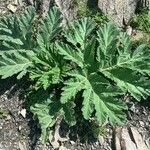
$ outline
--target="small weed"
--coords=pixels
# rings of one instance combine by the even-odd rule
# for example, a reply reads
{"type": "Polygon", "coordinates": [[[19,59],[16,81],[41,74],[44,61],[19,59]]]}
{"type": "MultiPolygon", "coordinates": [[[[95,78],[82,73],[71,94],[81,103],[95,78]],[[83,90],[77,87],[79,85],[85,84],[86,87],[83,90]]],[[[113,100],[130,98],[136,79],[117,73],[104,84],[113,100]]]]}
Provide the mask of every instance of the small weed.
{"type": "Polygon", "coordinates": [[[78,9],[77,16],[78,14],[78,18],[85,17],[90,17],[97,23],[104,23],[108,22],[108,20],[107,16],[102,13],[102,11],[101,11],[97,8],[92,8],[87,5],[86,2],[79,0],[75,0],[74,5],[75,3],[75,5],[78,9]]]}
{"type": "Polygon", "coordinates": [[[9,113],[8,111],[2,108],[0,108],[0,119],[7,117],[9,113]]]}
{"type": "Polygon", "coordinates": [[[131,26],[134,28],[139,29],[137,30],[141,30],[145,32],[150,33],[150,11],[147,9],[143,9],[140,13],[135,15],[132,20],[131,22],[131,26]]]}

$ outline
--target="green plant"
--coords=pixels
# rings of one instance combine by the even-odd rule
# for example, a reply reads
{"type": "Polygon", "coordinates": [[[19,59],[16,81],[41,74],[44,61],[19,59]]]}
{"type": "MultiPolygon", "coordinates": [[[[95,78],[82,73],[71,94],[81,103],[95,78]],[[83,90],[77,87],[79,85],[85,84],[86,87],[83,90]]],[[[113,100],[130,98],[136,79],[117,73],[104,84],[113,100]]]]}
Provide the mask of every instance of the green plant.
{"type": "Polygon", "coordinates": [[[97,23],[105,23],[109,21],[106,15],[103,14],[99,9],[95,7],[93,8],[92,6],[88,6],[87,2],[85,1],[79,0],[75,0],[74,3],[74,4],[77,8],[77,14],[78,18],[86,17],[90,17],[94,19],[93,20],[97,23]]]}
{"type": "Polygon", "coordinates": [[[75,0],[73,4],[75,5],[73,6],[77,6],[76,7],[78,11],[77,10],[77,15],[81,17],[82,16],[86,16],[87,14],[88,9],[87,5],[85,1],[77,0],[75,0]]]}
{"type": "Polygon", "coordinates": [[[92,119],[97,120],[100,125],[102,125],[107,121],[112,124],[123,124],[125,121],[125,115],[124,111],[127,109],[126,105],[119,97],[128,92],[132,96],[138,101],[142,98],[146,98],[150,93],[150,86],[148,77],[150,74],[150,55],[149,50],[145,45],[141,45],[135,49],[132,49],[132,44],[128,35],[119,31],[115,26],[110,23],[108,23],[100,27],[90,18],[83,18],[70,23],[67,29],[62,29],[61,24],[62,18],[60,13],[56,8],[52,8],[48,13],[44,19],[41,19],[35,36],[32,36],[34,27],[35,10],[30,6],[23,14],[6,18],[2,18],[0,22],[0,74],[2,78],[6,78],[16,74],[18,79],[20,79],[26,74],[31,80],[32,87],[31,91],[28,95],[28,103],[32,112],[36,118],[38,118],[42,131],[42,139],[46,141],[50,129],[56,124],[57,120],[63,119],[71,126],[76,125],[76,119],[80,114],[78,111],[82,112],[80,117],[88,120],[92,119]]]}
{"type": "Polygon", "coordinates": [[[132,20],[131,23],[131,24],[133,27],[148,33],[150,33],[150,10],[144,9],[140,12],[140,13],[135,15],[132,20]]]}
{"type": "Polygon", "coordinates": [[[0,119],[3,118],[7,117],[9,114],[9,112],[8,111],[3,109],[4,108],[0,108],[0,119]]]}
{"type": "Polygon", "coordinates": [[[29,39],[32,33],[31,29],[32,27],[32,22],[35,14],[35,10],[31,7],[27,9],[26,9],[24,13],[18,16],[14,16],[2,17],[0,20],[0,75],[1,75],[3,79],[11,76],[15,74],[17,74],[17,78],[19,79],[23,77],[22,76],[26,74],[27,70],[28,67],[32,65],[31,59],[34,54],[33,50],[32,50],[34,46],[32,39],[32,38],[29,39]]]}

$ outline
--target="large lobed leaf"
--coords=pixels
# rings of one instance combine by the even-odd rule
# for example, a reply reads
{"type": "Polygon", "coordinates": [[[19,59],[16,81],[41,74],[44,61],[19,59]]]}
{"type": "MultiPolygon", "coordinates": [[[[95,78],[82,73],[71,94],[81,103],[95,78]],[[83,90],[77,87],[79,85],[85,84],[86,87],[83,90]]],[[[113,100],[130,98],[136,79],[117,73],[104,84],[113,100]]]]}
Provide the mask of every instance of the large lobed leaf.
{"type": "Polygon", "coordinates": [[[35,86],[36,89],[41,88],[47,89],[49,87],[54,84],[58,84],[61,80],[61,76],[63,71],[64,71],[64,67],[62,66],[63,62],[62,58],[58,53],[55,48],[53,40],[58,37],[62,29],[61,24],[62,18],[61,14],[56,7],[53,7],[46,15],[44,19],[42,21],[41,19],[41,24],[37,33],[37,40],[36,55],[33,59],[33,67],[29,70],[30,74],[30,78],[35,81],[36,81],[35,86]]]}
{"type": "Polygon", "coordinates": [[[80,45],[80,49],[83,50],[85,47],[85,45],[88,39],[91,35],[91,34],[95,28],[96,24],[92,19],[88,18],[82,18],[82,19],[75,21],[69,24],[69,28],[71,28],[65,32],[64,35],[67,39],[67,41],[71,43],[75,46],[77,46],[78,43],[80,45]]]}
{"type": "Polygon", "coordinates": [[[81,67],[83,67],[83,56],[82,52],[74,50],[71,46],[68,46],[62,43],[57,44],[59,43],[56,44],[56,45],[59,50],[59,52],[58,53],[63,56],[64,56],[64,59],[69,60],[70,60],[75,63],[81,67]]]}
{"type": "Polygon", "coordinates": [[[27,36],[32,32],[31,30],[33,21],[35,14],[35,9],[32,7],[27,7],[23,13],[15,15],[0,18],[0,76],[2,76],[2,78],[6,78],[12,76],[16,74],[18,79],[22,78],[22,76],[26,74],[29,67],[32,66],[32,58],[33,58],[35,54],[31,48],[33,48],[32,39],[27,36]]]}
{"type": "MultiPolygon", "coordinates": [[[[115,44],[116,48],[111,50],[113,50],[115,55],[111,55],[109,45],[109,37],[105,40],[108,41],[108,45],[106,42],[105,48],[105,52],[101,51],[102,55],[106,56],[108,52],[110,58],[109,59],[105,59],[105,57],[101,58],[103,62],[104,62],[102,67],[101,65],[99,71],[105,76],[116,83],[117,86],[125,93],[125,92],[129,92],[136,100],[140,101],[141,97],[145,99],[147,95],[150,95],[150,88],[148,84],[145,84],[145,82],[149,82],[146,78],[142,78],[143,75],[149,75],[149,70],[150,66],[149,61],[150,63],[150,56],[149,49],[145,48],[147,47],[143,45],[138,46],[135,50],[132,50],[131,43],[130,39],[126,33],[122,33],[119,38],[117,34],[115,38],[113,39],[121,38],[117,40],[121,43],[119,44],[121,45],[117,46],[118,43],[115,44]]],[[[99,38],[103,38],[104,37],[103,33],[105,29],[106,28],[102,29],[98,31],[99,38]]],[[[109,32],[107,36],[105,35],[107,38],[110,33],[109,32]]],[[[100,40],[99,43],[101,42],[100,40]]]]}
{"type": "Polygon", "coordinates": [[[4,78],[20,73],[17,78],[19,79],[29,71],[28,68],[32,66],[31,72],[32,72],[31,76],[33,75],[32,79],[38,80],[36,86],[44,86],[45,90],[51,83],[58,83],[59,79],[60,72],[60,68],[58,66],[60,60],[60,56],[50,48],[50,41],[60,33],[61,29],[60,24],[62,18],[60,12],[56,8],[52,8],[47,14],[45,19],[42,20],[42,25],[40,25],[39,30],[37,34],[37,45],[35,45],[35,38],[33,42],[33,32],[34,25],[35,9],[32,7],[27,7],[23,13],[12,16],[5,17],[1,18],[0,23],[0,54],[1,58],[0,67],[0,75],[4,78]],[[51,70],[46,69],[44,70],[45,66],[51,70]],[[41,70],[41,63],[43,67],[41,70]]]}
{"type": "Polygon", "coordinates": [[[37,41],[40,48],[48,48],[53,40],[54,40],[55,37],[59,35],[62,29],[61,25],[62,19],[61,13],[60,12],[57,8],[53,7],[46,15],[46,16],[41,22],[41,26],[39,27],[39,31],[37,35],[37,41]]]}
{"type": "Polygon", "coordinates": [[[18,49],[30,49],[28,48],[32,45],[31,40],[31,32],[33,20],[35,15],[35,11],[34,7],[27,7],[23,13],[11,16],[8,16],[0,18],[0,50],[18,49]],[[28,40],[29,38],[30,36],[30,40],[28,40]]]}
{"type": "Polygon", "coordinates": [[[34,55],[33,51],[27,50],[29,51],[23,50],[10,50],[12,51],[8,51],[6,52],[0,51],[0,77],[1,75],[3,79],[6,78],[13,76],[14,74],[18,74],[17,77],[18,79],[22,78],[22,76],[26,74],[27,70],[27,68],[31,66],[32,65],[32,61],[31,60],[34,55]]]}
{"type": "Polygon", "coordinates": [[[144,76],[149,75],[150,65],[150,54],[148,49],[143,45],[138,46],[135,50],[134,48],[133,50],[131,41],[129,37],[126,33],[120,33],[114,25],[110,23],[106,24],[98,29],[97,36],[92,36],[93,27],[91,26],[92,22],[87,19],[82,19],[71,24],[71,28],[69,32],[64,33],[65,36],[70,43],[64,45],[61,43],[57,43],[57,47],[60,55],[62,55],[67,61],[69,60],[76,64],[74,72],[68,73],[70,79],[65,81],[61,96],[61,102],[66,103],[76,98],[77,93],[82,91],[83,103],[82,111],[85,119],[89,119],[94,112],[96,117],[100,124],[103,124],[108,118],[111,124],[122,124],[124,121],[124,110],[127,109],[126,105],[120,100],[116,98],[118,95],[122,95],[128,92],[137,100],[144,99],[150,94],[150,86],[149,79],[144,76]]]}
{"type": "Polygon", "coordinates": [[[105,79],[101,77],[97,74],[93,75],[92,74],[89,80],[83,73],[77,72],[68,73],[74,78],[71,80],[67,80],[65,84],[66,85],[63,89],[62,95],[61,98],[61,102],[64,103],[69,102],[66,100],[70,100],[75,97],[78,92],[82,90],[83,90],[83,107],[82,109],[83,115],[85,119],[89,119],[94,111],[95,109],[96,111],[96,117],[100,124],[103,124],[106,120],[108,118],[110,122],[110,123],[115,124],[115,123],[122,124],[124,119],[124,114],[123,116],[122,110],[126,109],[126,107],[124,103],[114,97],[119,94],[121,94],[116,89],[107,85],[108,83],[105,79]],[[101,81],[104,85],[100,84],[101,81]],[[97,79],[99,80],[95,80],[95,78],[97,79]]]}
{"type": "Polygon", "coordinates": [[[49,113],[49,108],[48,104],[37,104],[39,103],[36,104],[30,108],[32,112],[34,115],[35,116],[38,118],[39,123],[41,127],[41,131],[42,133],[41,138],[43,142],[46,142],[49,136],[48,131],[48,129],[54,125],[55,121],[54,116],[51,116],[49,113]]]}
{"type": "Polygon", "coordinates": [[[52,128],[57,121],[57,119],[62,119],[60,118],[64,117],[64,120],[71,126],[75,124],[76,122],[74,112],[75,103],[71,101],[62,105],[60,102],[60,100],[55,96],[57,95],[50,94],[49,95],[47,91],[39,90],[37,90],[36,93],[31,93],[29,97],[32,104],[30,108],[30,109],[34,116],[34,118],[38,119],[41,129],[41,138],[43,142],[45,142],[49,139],[50,133],[49,131],[53,129],[52,128]]]}

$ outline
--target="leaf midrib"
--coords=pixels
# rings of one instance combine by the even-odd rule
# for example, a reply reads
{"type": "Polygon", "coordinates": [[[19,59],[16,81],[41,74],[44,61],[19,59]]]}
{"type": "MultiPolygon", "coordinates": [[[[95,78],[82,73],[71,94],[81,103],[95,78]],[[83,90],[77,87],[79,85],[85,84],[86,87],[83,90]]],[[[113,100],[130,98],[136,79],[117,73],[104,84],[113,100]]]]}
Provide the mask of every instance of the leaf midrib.
{"type": "Polygon", "coordinates": [[[140,58],[136,59],[132,59],[121,63],[117,63],[116,65],[110,67],[104,68],[100,68],[99,71],[102,72],[109,71],[118,67],[124,67],[121,65],[130,64],[132,62],[140,60],[138,59],[140,58]]]}

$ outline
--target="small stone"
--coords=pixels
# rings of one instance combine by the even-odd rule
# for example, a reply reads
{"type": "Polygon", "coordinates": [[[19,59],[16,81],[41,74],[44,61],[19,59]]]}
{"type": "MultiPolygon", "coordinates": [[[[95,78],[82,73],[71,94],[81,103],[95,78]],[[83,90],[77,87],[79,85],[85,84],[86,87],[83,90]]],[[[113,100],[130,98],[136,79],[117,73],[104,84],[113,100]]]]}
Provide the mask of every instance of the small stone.
{"type": "Polygon", "coordinates": [[[0,144],[0,150],[3,150],[3,147],[1,143],[0,144]]]}
{"type": "Polygon", "coordinates": [[[143,111],[142,111],[144,115],[147,115],[147,109],[146,111],[145,107],[143,107],[143,111]]]}
{"type": "Polygon", "coordinates": [[[52,145],[54,149],[58,149],[60,146],[59,142],[58,141],[54,141],[50,143],[52,144],[50,145],[52,145]]]}
{"type": "Polygon", "coordinates": [[[59,148],[59,150],[71,150],[69,149],[68,149],[65,147],[61,145],[59,148]]]}
{"type": "Polygon", "coordinates": [[[103,136],[99,135],[98,139],[101,146],[102,145],[103,145],[105,141],[103,136]]]}
{"type": "Polygon", "coordinates": [[[17,6],[19,4],[19,0],[14,0],[13,4],[17,6]]]}
{"type": "MultiPolygon", "coordinates": [[[[127,27],[126,31],[129,36],[133,35],[132,34],[132,27],[131,26],[127,26],[127,27]]],[[[129,102],[128,100],[127,102],[129,102]]]]}
{"type": "Polygon", "coordinates": [[[143,133],[143,127],[139,127],[138,130],[139,133],[143,133]]]}
{"type": "Polygon", "coordinates": [[[19,149],[22,150],[27,150],[26,143],[24,142],[20,142],[19,140],[18,146],[19,144],[19,149]]]}
{"type": "Polygon", "coordinates": [[[122,128],[120,127],[116,127],[115,130],[115,149],[117,150],[121,150],[121,142],[120,144],[121,134],[122,128]]]}
{"type": "MultiPolygon", "coordinates": [[[[121,148],[124,149],[128,149],[129,146],[130,149],[128,150],[137,150],[135,143],[131,140],[127,127],[123,127],[121,133],[121,143],[120,141],[121,145],[121,148]]],[[[120,150],[122,149],[117,149],[120,150]]]]}
{"type": "Polygon", "coordinates": [[[148,148],[145,143],[141,135],[135,127],[130,127],[130,128],[132,135],[137,147],[137,149],[142,150],[148,150],[148,148]]]}
{"type": "Polygon", "coordinates": [[[145,125],[148,126],[149,126],[149,122],[146,122],[145,125]]]}
{"type": "Polygon", "coordinates": [[[71,140],[70,142],[73,146],[75,143],[75,142],[71,140]]]}
{"type": "Polygon", "coordinates": [[[95,143],[95,146],[99,146],[97,145],[99,144],[97,140],[95,143]]]}
{"type": "Polygon", "coordinates": [[[25,118],[26,118],[26,109],[22,109],[19,113],[25,118]]]}
{"type": "Polygon", "coordinates": [[[22,128],[22,126],[19,126],[18,129],[20,132],[22,128]]]}
{"type": "Polygon", "coordinates": [[[144,126],[144,122],[143,121],[139,121],[140,124],[143,128],[144,126]]]}
{"type": "Polygon", "coordinates": [[[7,9],[14,13],[16,12],[17,8],[17,7],[11,4],[10,3],[7,7],[7,9]]]}
{"type": "Polygon", "coordinates": [[[34,1],[32,0],[28,0],[28,2],[29,4],[34,5],[34,1]]]}
{"type": "Polygon", "coordinates": [[[96,148],[92,145],[91,147],[92,149],[93,150],[96,148]]]}
{"type": "Polygon", "coordinates": [[[10,120],[11,118],[11,116],[9,114],[6,118],[6,120],[10,120]]]}
{"type": "Polygon", "coordinates": [[[148,116],[148,120],[150,123],[150,116],[148,116]]]}
{"type": "Polygon", "coordinates": [[[135,105],[133,104],[130,108],[131,111],[134,112],[135,112],[135,105]]]}

